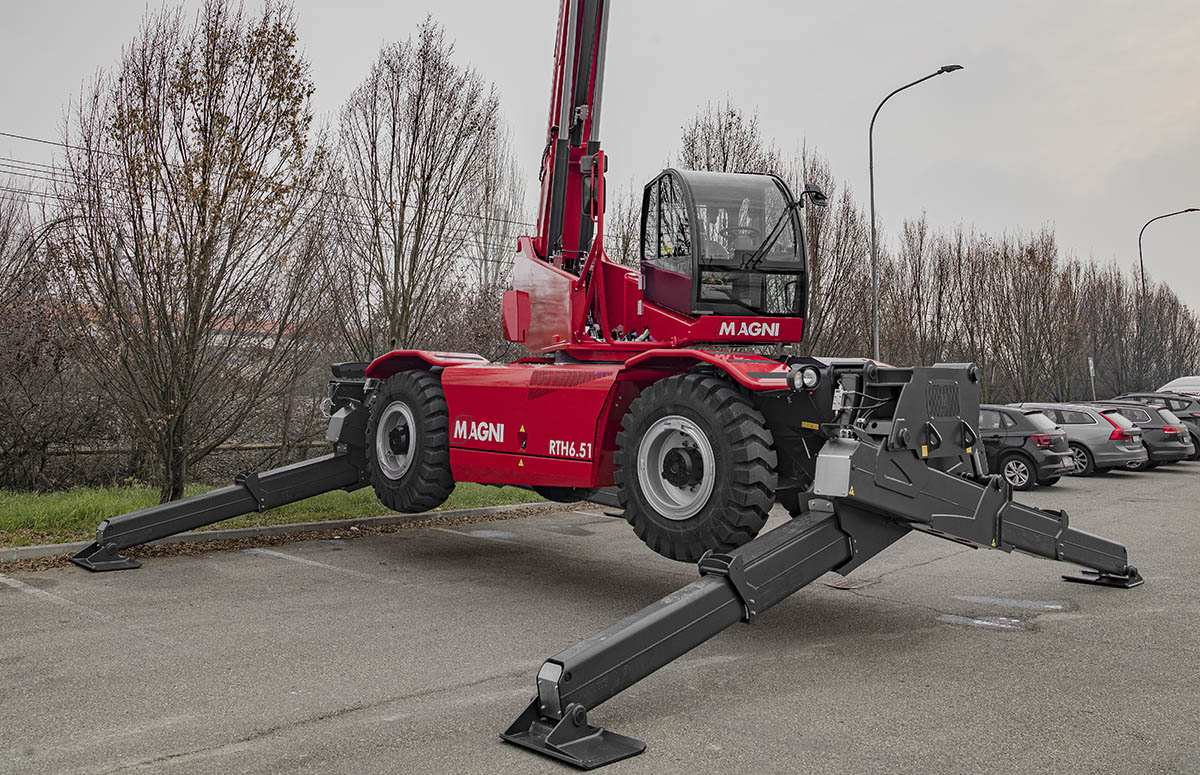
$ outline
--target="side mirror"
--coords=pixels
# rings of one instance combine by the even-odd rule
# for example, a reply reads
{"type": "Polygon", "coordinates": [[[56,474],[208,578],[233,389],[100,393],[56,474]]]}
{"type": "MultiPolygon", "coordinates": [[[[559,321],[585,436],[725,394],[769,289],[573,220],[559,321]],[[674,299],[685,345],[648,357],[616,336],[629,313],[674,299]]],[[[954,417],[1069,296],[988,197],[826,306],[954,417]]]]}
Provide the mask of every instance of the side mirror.
{"type": "Polygon", "coordinates": [[[800,197],[802,201],[807,196],[812,205],[823,208],[828,205],[828,198],[825,194],[816,184],[810,183],[806,183],[800,197]]]}

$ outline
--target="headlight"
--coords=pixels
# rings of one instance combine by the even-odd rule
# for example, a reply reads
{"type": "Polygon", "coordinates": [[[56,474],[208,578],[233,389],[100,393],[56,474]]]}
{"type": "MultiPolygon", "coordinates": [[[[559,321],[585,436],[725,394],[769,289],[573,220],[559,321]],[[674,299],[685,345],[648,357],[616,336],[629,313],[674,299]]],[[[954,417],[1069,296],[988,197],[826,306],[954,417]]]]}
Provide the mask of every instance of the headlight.
{"type": "Polygon", "coordinates": [[[821,372],[817,367],[810,365],[805,365],[798,369],[790,372],[788,376],[788,382],[790,387],[794,390],[815,390],[821,382],[821,372]]]}

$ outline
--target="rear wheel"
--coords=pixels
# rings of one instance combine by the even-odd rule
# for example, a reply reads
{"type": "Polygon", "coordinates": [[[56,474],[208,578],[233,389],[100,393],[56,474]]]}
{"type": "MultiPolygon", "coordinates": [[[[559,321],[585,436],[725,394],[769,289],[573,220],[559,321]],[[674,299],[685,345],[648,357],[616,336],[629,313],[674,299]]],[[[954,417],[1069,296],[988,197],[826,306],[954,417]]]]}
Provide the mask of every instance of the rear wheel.
{"type": "Polygon", "coordinates": [[[615,479],[626,518],[649,548],[674,560],[697,562],[706,550],[728,551],[750,541],[762,528],[775,497],[777,459],[772,437],[760,412],[739,392],[719,378],[697,375],[677,375],[652,384],[632,403],[618,434],[615,479]]]}
{"type": "Polygon", "coordinates": [[[1200,460],[1200,437],[1193,434],[1191,437],[1191,441],[1193,445],[1193,453],[1186,459],[1193,461],[1200,460]]]}
{"type": "Polygon", "coordinates": [[[1069,445],[1073,456],[1074,469],[1071,475],[1076,476],[1089,476],[1095,473],[1095,469],[1094,458],[1088,449],[1080,444],[1073,443],[1069,445]]]}
{"type": "Polygon", "coordinates": [[[1061,480],[1061,476],[1054,476],[1041,479],[1037,479],[1037,484],[1041,486],[1052,486],[1056,484],[1061,480]]]}
{"type": "Polygon", "coordinates": [[[366,432],[366,451],[371,484],[381,502],[394,511],[413,513],[427,511],[442,504],[454,488],[449,459],[448,408],[439,378],[429,372],[405,371],[394,375],[383,382],[373,395],[366,432]]]}
{"type": "Polygon", "coordinates": [[[1023,454],[1011,454],[1001,458],[999,462],[1000,471],[1005,480],[1014,490],[1027,491],[1032,489],[1035,483],[1035,477],[1033,465],[1023,454]]]}

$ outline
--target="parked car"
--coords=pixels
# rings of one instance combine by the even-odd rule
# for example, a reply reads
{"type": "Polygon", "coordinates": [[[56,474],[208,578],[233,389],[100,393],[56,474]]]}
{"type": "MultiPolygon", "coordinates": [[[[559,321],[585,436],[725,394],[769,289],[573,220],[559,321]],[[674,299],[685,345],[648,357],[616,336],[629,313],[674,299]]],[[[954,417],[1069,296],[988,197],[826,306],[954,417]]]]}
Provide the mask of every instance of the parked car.
{"type": "Polygon", "coordinates": [[[1200,375],[1192,375],[1179,378],[1171,381],[1162,386],[1157,390],[1160,392],[1172,392],[1190,395],[1200,395],[1200,375]]]}
{"type": "Polygon", "coordinates": [[[999,473],[1015,490],[1029,490],[1036,484],[1047,486],[1055,484],[1062,476],[1073,471],[1074,461],[1066,433],[1044,414],[1035,409],[1026,409],[996,405],[984,404],[980,407],[979,432],[984,448],[989,471],[999,473]]]}
{"type": "Polygon", "coordinates": [[[1148,452],[1148,461],[1143,464],[1131,464],[1126,467],[1132,470],[1142,470],[1146,468],[1152,468],[1165,463],[1173,463],[1191,457],[1195,451],[1187,431],[1180,420],[1166,407],[1130,401],[1114,401],[1097,402],[1097,405],[1114,407],[1143,431],[1143,442],[1148,452]]]}
{"type": "Polygon", "coordinates": [[[1188,432],[1195,451],[1190,460],[1200,460],[1200,395],[1190,395],[1171,392],[1156,392],[1154,393],[1131,393],[1116,397],[1114,400],[1128,400],[1157,405],[1165,405],[1175,416],[1181,420],[1188,432]]]}
{"type": "Polygon", "coordinates": [[[1020,408],[1039,410],[1054,422],[1066,433],[1074,464],[1072,475],[1088,476],[1133,464],[1146,463],[1148,456],[1142,438],[1142,431],[1114,407],[1089,406],[1080,404],[1021,403],[1012,405],[1020,408]]]}

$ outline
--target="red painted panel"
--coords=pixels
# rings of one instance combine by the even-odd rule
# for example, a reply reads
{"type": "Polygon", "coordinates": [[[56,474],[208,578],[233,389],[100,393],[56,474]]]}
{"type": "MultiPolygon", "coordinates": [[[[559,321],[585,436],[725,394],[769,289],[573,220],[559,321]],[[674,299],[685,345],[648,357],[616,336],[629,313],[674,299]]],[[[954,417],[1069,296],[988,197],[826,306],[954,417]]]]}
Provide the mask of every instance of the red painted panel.
{"type": "Polygon", "coordinates": [[[518,363],[460,367],[444,371],[442,379],[449,407],[452,451],[466,449],[507,453],[478,459],[470,456],[462,471],[453,461],[464,458],[451,454],[455,480],[569,486],[591,486],[593,463],[597,458],[597,428],[608,402],[609,392],[622,366],[618,364],[584,364],[518,363]],[[561,470],[572,477],[570,482],[556,479],[559,469],[540,467],[551,479],[535,479],[530,471],[520,471],[514,456],[553,458],[578,464],[561,470]],[[585,481],[580,481],[574,472],[586,467],[585,481]]]}
{"type": "Polygon", "coordinates": [[[378,379],[384,379],[400,371],[407,370],[426,370],[433,366],[448,367],[484,363],[488,361],[480,355],[467,353],[454,353],[412,350],[394,350],[375,359],[365,370],[366,376],[378,379]]]}
{"type": "Polygon", "coordinates": [[[592,487],[592,464],[588,462],[524,455],[452,448],[450,456],[453,474],[456,481],[468,481],[495,484],[533,485],[547,485],[569,487],[592,487]]]}

